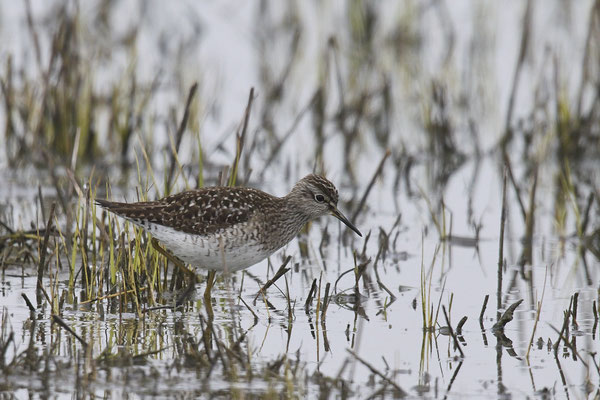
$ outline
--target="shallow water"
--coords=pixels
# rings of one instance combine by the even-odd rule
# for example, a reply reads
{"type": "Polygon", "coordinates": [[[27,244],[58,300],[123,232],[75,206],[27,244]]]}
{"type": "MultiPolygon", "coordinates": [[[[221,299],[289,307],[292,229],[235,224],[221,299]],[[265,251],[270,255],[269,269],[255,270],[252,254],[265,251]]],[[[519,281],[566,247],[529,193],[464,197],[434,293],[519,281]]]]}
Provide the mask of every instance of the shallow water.
{"type": "MultiPolygon", "coordinates": [[[[354,223],[370,240],[346,234],[336,219],[324,217],[273,257],[237,274],[222,277],[213,291],[213,319],[202,301],[203,284],[198,284],[191,300],[178,310],[170,308],[137,313],[131,302],[112,299],[81,305],[81,286],[69,293],[68,258],[53,259],[42,286],[65,297],[60,316],[90,346],[86,348],[52,319],[50,306],[44,300],[32,316],[21,295],[36,299],[37,265],[4,253],[0,300],[4,331],[0,345],[14,332],[3,358],[0,391],[7,397],[228,397],[388,398],[399,396],[396,385],[410,397],[491,398],[503,397],[584,398],[598,396],[598,327],[593,304],[598,302],[598,261],[592,250],[599,219],[597,145],[570,162],[568,179],[560,152],[553,99],[564,97],[574,115],[591,2],[564,7],[564,2],[532,3],[531,36],[511,121],[516,136],[508,151],[519,195],[508,178],[504,260],[500,284],[498,272],[503,170],[500,147],[521,37],[525,3],[459,2],[431,4],[383,2],[366,9],[343,3],[281,5],[268,3],[181,3],[166,10],[160,4],[123,2],[111,8],[108,26],[118,27],[107,40],[92,39],[103,27],[93,22],[100,5],[81,4],[82,41],[94,49],[116,46],[107,66],[96,65],[97,56],[90,56],[96,91],[107,97],[114,82],[129,79],[126,68],[133,68],[140,86],[149,85],[159,69],[164,71],[127,156],[132,167],[123,173],[106,109],[96,119],[104,159],[79,159],[75,177],[82,184],[93,174],[100,196],[110,181],[112,198],[136,199],[131,188],[149,188],[149,198],[163,194],[161,180],[168,165],[171,107],[180,115],[191,82],[199,81],[198,110],[178,154],[187,178],[178,177],[174,188],[181,190],[197,176],[197,134],[202,142],[205,183],[213,185],[222,166],[230,164],[235,154],[235,132],[246,105],[250,86],[258,93],[252,110],[239,180],[283,196],[297,179],[321,165],[340,190],[340,209],[352,216],[387,149],[391,152],[354,223]],[[527,228],[517,197],[529,211],[534,169],[538,169],[530,263],[519,262],[527,246],[527,228]],[[305,304],[313,279],[321,280],[320,298],[329,282],[333,296],[322,324],[316,299],[306,313],[305,304]],[[320,84],[326,94],[322,143],[317,131],[318,112],[303,114],[320,84]],[[572,345],[553,349],[575,292],[578,296],[577,326],[570,323],[566,338],[572,345]],[[360,284],[360,302],[354,302],[354,274],[339,275],[355,266],[354,256],[363,252],[369,263],[360,284]],[[286,258],[291,255],[291,270],[266,292],[269,305],[256,292],[286,258]],[[116,44],[128,26],[140,26],[132,63],[130,49],[116,44]],[[443,305],[455,330],[461,317],[468,317],[459,339],[462,355],[446,331],[443,305]],[[491,330],[500,315],[518,300],[522,300],[502,335],[491,330]],[[428,310],[434,310],[435,329],[423,330],[422,293],[428,310]],[[157,179],[151,180],[141,147],[149,151],[157,179]],[[591,193],[586,233],[577,235],[591,193]],[[528,360],[526,356],[540,301],[541,310],[528,360]],[[391,108],[385,113],[383,88],[390,91],[391,108]],[[213,341],[208,347],[203,340],[210,320],[213,341]],[[299,52],[291,52],[295,31],[300,32],[299,52]],[[352,106],[362,98],[364,110],[357,118],[352,106]],[[478,320],[486,294],[489,298],[481,327],[478,320]],[[365,17],[371,13],[377,22],[370,33],[365,17]],[[378,257],[386,235],[390,235],[386,255],[378,257]],[[321,250],[324,228],[331,239],[321,250]],[[564,207],[558,196],[568,185],[564,207]],[[337,53],[326,45],[333,35],[337,53]],[[238,299],[240,294],[258,318],[238,299]],[[449,125],[450,132],[435,139],[449,125]],[[54,276],[59,262],[64,269],[54,276]]],[[[13,230],[44,226],[49,204],[68,183],[55,185],[44,166],[25,159],[9,168],[10,153],[1,151],[0,219],[13,230]],[[38,185],[44,199],[45,213],[39,209],[38,185]]],[[[3,37],[14,39],[6,49],[25,76],[36,74],[28,36],[19,34],[26,16],[23,6],[5,6],[3,37]]],[[[31,6],[35,19],[49,12],[36,2],[31,6]]],[[[167,291],[159,300],[171,305],[178,292],[167,291]]],[[[583,109],[595,102],[584,84],[583,109]]],[[[60,211],[56,221],[64,230],[69,220],[60,211]]],[[[0,111],[0,127],[8,120],[5,110],[0,111]]],[[[76,194],[69,201],[74,210],[79,207],[76,194]]],[[[64,179],[68,162],[57,173],[64,179]]],[[[108,268],[106,259],[97,268],[108,268]]]]}

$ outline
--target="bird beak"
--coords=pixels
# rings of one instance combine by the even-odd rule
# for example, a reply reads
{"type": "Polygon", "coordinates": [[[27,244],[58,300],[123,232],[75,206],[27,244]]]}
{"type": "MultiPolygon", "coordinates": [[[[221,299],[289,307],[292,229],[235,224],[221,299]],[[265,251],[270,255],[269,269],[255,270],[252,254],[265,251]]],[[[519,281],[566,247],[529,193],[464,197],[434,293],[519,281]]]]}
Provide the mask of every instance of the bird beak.
{"type": "Polygon", "coordinates": [[[331,215],[332,215],[338,219],[351,229],[361,237],[362,237],[362,235],[360,231],[340,212],[335,205],[331,204],[331,215]]]}

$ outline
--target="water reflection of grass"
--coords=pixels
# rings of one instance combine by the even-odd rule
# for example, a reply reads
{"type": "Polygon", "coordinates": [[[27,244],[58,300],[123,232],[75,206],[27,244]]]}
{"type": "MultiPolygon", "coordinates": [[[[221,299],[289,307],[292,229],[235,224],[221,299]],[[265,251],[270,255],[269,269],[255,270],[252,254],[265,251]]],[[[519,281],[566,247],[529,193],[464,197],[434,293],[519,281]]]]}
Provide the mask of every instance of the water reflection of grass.
{"type": "MultiPolygon", "coordinates": [[[[548,50],[541,76],[524,86],[528,63],[535,58],[532,36],[535,14],[531,1],[524,4],[521,34],[506,116],[496,145],[488,146],[487,105],[489,73],[469,63],[493,46],[484,33],[473,39],[472,48],[481,50],[466,57],[468,82],[454,73],[456,28],[443,2],[433,2],[444,35],[442,64],[433,73],[422,68],[431,42],[422,23],[427,10],[409,2],[388,22],[387,9],[361,1],[348,4],[339,26],[320,47],[315,80],[301,67],[311,26],[300,6],[263,4],[257,12],[255,43],[260,52],[257,92],[250,91],[245,109],[222,118],[237,127],[210,149],[201,133],[210,113],[218,114],[219,97],[205,88],[210,82],[191,83],[177,64],[203,36],[198,29],[175,54],[167,54],[150,80],[142,79],[138,69],[145,60],[139,49],[142,27],[135,25],[113,36],[89,33],[111,31],[113,4],[101,1],[90,18],[65,2],[50,8],[42,25],[27,2],[25,14],[33,55],[33,66],[17,65],[18,55],[8,55],[0,78],[4,103],[4,160],[14,171],[34,166],[54,194],[51,199],[40,187],[37,208],[41,222],[16,221],[7,209],[0,218],[0,257],[3,274],[16,268],[33,273],[40,282],[27,324],[26,351],[17,352],[8,314],[4,310],[0,340],[2,372],[7,376],[24,372],[51,380],[54,374],[44,365],[65,362],[76,367],[77,391],[99,379],[99,372],[118,368],[135,375],[157,360],[170,360],[155,376],[158,382],[164,369],[199,379],[197,388],[207,389],[213,376],[222,376],[234,396],[242,396],[257,381],[264,385],[263,396],[301,397],[307,393],[350,395],[358,387],[343,373],[359,362],[373,376],[373,395],[402,395],[393,367],[382,368],[353,351],[335,376],[317,373],[299,356],[289,355],[292,332],[308,328],[315,338],[319,364],[340,344],[332,341],[339,312],[351,312],[354,320],[346,326],[348,346],[356,350],[360,343],[360,325],[370,317],[372,299],[378,316],[391,325],[398,310],[396,283],[386,270],[399,269],[395,239],[432,228],[437,231],[436,245],[426,252],[423,238],[419,290],[423,333],[419,387],[427,390],[430,356],[437,347],[437,333],[455,330],[451,323],[453,301],[469,295],[452,286],[445,326],[438,322],[453,247],[470,247],[479,255],[481,224],[475,210],[481,200],[468,191],[469,232],[459,237],[460,223],[453,216],[458,206],[445,193],[469,160],[491,159],[505,175],[499,245],[496,316],[500,319],[512,296],[529,297],[537,325],[542,303],[534,303],[536,265],[549,262],[535,253],[546,224],[551,224],[550,235],[559,241],[559,253],[549,271],[562,268],[561,259],[569,259],[572,281],[582,275],[587,289],[593,286],[600,257],[599,194],[597,174],[599,105],[594,71],[598,2],[592,6],[582,60],[580,86],[572,95],[561,69],[561,55],[548,50]],[[368,226],[372,216],[395,207],[387,228],[373,225],[360,253],[348,237],[327,228],[319,246],[320,260],[315,260],[308,226],[300,247],[302,263],[323,263],[323,277],[306,276],[305,312],[310,326],[299,325],[295,311],[298,293],[290,293],[287,274],[281,274],[287,290],[260,291],[260,306],[243,299],[250,289],[241,282],[237,296],[212,301],[194,300],[195,279],[138,229],[97,211],[92,199],[127,191],[129,199],[142,200],[212,183],[235,185],[276,176],[283,182],[308,165],[303,158],[308,154],[315,171],[343,170],[339,180],[352,198],[343,205],[368,226]],[[260,358],[247,340],[250,331],[265,322],[284,325],[286,344],[270,359],[260,358]],[[336,250],[338,264],[343,264],[343,253],[354,255],[354,264],[337,266],[355,275],[347,290],[328,290],[335,266],[324,264],[336,250]],[[120,318],[104,341],[73,316],[73,311],[89,310],[89,318],[120,318]],[[422,227],[400,227],[400,215],[408,204],[425,202],[428,212],[422,227]],[[113,63],[117,52],[126,58],[126,67],[107,79],[101,69],[113,63]],[[504,247],[505,225],[508,245],[517,234],[521,240],[517,259],[504,247]],[[54,347],[45,347],[42,327],[50,322],[54,347]],[[517,98],[529,88],[533,102],[522,107],[517,98]],[[246,309],[252,315],[250,327],[241,327],[246,309]],[[298,96],[296,81],[300,80],[309,97],[298,96]],[[170,321],[178,313],[198,319],[170,321]],[[485,76],[478,90],[469,85],[485,76]],[[416,184],[421,197],[410,197],[416,184]],[[567,258],[572,244],[577,255],[567,258]],[[321,339],[327,356],[320,354],[321,339]],[[298,149],[298,136],[306,146],[298,149]],[[439,276],[432,271],[441,263],[439,276]],[[169,139],[160,144],[162,132],[169,139]]],[[[582,359],[564,323],[555,344],[568,343],[563,350],[582,359]]],[[[216,289],[226,291],[234,283],[220,277],[216,289]]],[[[498,344],[514,350],[507,336],[498,335],[498,344]]],[[[503,391],[502,368],[498,361],[498,387],[503,391]]],[[[260,350],[270,348],[266,332],[260,350]]],[[[599,317],[593,302],[594,332],[599,317]]],[[[448,392],[461,367],[457,367],[449,383],[448,392]]],[[[577,313],[570,306],[564,321],[577,313]]],[[[532,349],[534,326],[527,354],[532,349]]],[[[484,254],[482,264],[492,265],[484,254]]]]}

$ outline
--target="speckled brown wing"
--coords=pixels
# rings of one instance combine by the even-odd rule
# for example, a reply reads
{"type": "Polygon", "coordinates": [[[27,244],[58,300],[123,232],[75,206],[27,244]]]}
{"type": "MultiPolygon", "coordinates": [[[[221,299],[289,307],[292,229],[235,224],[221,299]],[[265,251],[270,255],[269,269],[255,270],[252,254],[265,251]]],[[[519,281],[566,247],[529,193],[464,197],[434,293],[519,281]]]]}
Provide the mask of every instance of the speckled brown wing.
{"type": "Polygon", "coordinates": [[[172,195],[157,201],[132,203],[120,203],[103,200],[95,201],[102,207],[144,227],[148,222],[169,227],[187,233],[202,235],[208,235],[228,226],[248,221],[259,208],[268,206],[279,199],[259,190],[246,188],[211,187],[172,195]]]}

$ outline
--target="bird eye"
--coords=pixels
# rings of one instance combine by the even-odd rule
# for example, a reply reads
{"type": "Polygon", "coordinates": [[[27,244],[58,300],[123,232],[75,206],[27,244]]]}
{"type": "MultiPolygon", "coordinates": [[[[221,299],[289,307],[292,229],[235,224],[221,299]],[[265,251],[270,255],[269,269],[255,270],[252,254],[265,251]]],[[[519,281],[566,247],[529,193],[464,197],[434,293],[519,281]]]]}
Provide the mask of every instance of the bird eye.
{"type": "Polygon", "coordinates": [[[325,201],[325,200],[324,196],[320,194],[316,194],[314,197],[317,202],[321,203],[325,201]]]}

